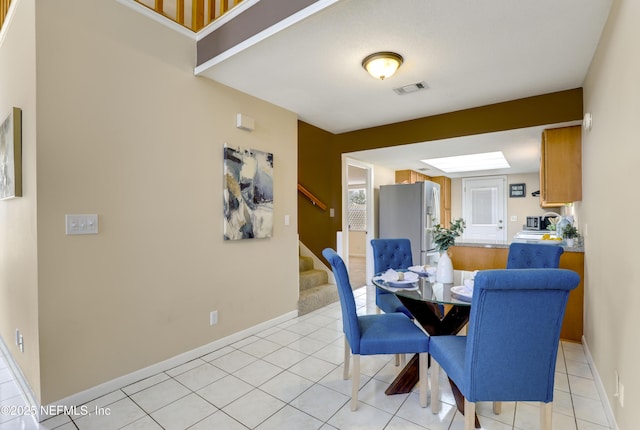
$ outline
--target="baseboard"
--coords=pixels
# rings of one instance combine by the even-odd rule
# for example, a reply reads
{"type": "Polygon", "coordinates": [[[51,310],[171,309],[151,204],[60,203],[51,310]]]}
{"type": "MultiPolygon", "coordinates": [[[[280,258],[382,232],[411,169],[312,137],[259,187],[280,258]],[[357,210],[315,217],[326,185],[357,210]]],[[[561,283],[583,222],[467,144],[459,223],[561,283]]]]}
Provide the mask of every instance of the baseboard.
{"type": "Polygon", "coordinates": [[[612,430],[619,430],[615,418],[613,411],[600,376],[591,354],[585,337],[583,335],[582,339],[582,343],[586,357],[594,377],[594,381],[602,403],[605,410],[605,412],[609,425],[612,430]]]}
{"type": "MultiPolygon", "coordinates": [[[[38,411],[40,407],[39,403],[36,399],[36,397],[28,382],[7,346],[2,337],[0,337],[0,350],[6,361],[9,368],[31,411],[38,411]]],[[[38,415],[31,415],[37,422],[38,420],[38,415]]]]}
{"type": "MultiPolygon", "coordinates": [[[[15,378],[33,409],[42,412],[50,410],[56,410],[60,407],[70,409],[74,408],[136,382],[173,368],[189,361],[196,359],[255,334],[294,318],[298,316],[297,311],[292,311],[271,320],[264,322],[197,348],[183,353],[166,360],[111,380],[41,407],[36,400],[23,375],[0,337],[0,345],[15,378]]],[[[39,422],[51,417],[45,413],[40,413],[33,417],[39,422]]]]}

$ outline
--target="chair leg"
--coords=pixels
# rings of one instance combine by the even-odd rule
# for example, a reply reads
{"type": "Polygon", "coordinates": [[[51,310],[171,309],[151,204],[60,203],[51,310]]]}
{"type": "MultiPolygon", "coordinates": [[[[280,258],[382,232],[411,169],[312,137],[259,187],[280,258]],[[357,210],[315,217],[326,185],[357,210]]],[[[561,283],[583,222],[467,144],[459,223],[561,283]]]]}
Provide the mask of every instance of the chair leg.
{"type": "Polygon", "coordinates": [[[427,353],[419,353],[419,380],[420,402],[420,406],[426,409],[427,403],[427,391],[428,381],[427,368],[427,353]]]}
{"type": "Polygon", "coordinates": [[[435,360],[431,360],[431,367],[430,365],[431,373],[431,410],[433,414],[437,414],[440,410],[439,387],[439,374],[440,366],[435,360]]]}
{"type": "Polygon", "coordinates": [[[547,403],[540,403],[540,430],[552,430],[552,408],[553,402],[547,403]]]}
{"type": "Polygon", "coordinates": [[[493,410],[494,414],[498,415],[501,413],[502,409],[502,402],[496,402],[498,401],[494,402],[493,403],[493,410]]]}
{"type": "Polygon", "coordinates": [[[343,379],[347,381],[349,373],[350,351],[350,347],[348,343],[347,337],[345,335],[344,340],[344,356],[343,375],[343,379]]]}
{"type": "Polygon", "coordinates": [[[475,403],[468,401],[465,397],[464,404],[464,430],[475,430],[475,421],[476,411],[475,403]]]}
{"type": "Polygon", "coordinates": [[[352,389],[351,410],[353,411],[357,410],[358,406],[358,397],[360,374],[360,355],[354,353],[353,358],[353,364],[352,385],[352,389]]]}
{"type": "Polygon", "coordinates": [[[396,367],[401,366],[405,366],[406,364],[406,354],[395,354],[395,365],[396,367]]]}

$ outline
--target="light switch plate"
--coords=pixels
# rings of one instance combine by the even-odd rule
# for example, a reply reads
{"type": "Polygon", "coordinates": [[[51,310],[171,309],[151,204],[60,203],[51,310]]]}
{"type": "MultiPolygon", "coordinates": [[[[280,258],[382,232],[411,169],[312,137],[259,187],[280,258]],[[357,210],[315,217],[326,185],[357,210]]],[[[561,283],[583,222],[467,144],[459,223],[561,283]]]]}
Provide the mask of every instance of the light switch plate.
{"type": "Polygon", "coordinates": [[[70,235],[98,234],[98,214],[65,214],[66,227],[65,234],[70,235]]]}

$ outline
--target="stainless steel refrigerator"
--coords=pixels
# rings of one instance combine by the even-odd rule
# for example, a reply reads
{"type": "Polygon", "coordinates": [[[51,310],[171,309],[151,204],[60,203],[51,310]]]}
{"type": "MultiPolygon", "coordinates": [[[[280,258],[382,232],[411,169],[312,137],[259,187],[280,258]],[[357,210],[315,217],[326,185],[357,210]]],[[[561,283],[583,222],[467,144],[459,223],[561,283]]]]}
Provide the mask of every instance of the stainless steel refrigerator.
{"type": "Polygon", "coordinates": [[[423,265],[433,263],[437,254],[432,236],[428,229],[440,221],[440,184],[428,181],[411,184],[397,184],[380,186],[379,199],[379,238],[407,238],[411,240],[413,265],[423,265]]]}

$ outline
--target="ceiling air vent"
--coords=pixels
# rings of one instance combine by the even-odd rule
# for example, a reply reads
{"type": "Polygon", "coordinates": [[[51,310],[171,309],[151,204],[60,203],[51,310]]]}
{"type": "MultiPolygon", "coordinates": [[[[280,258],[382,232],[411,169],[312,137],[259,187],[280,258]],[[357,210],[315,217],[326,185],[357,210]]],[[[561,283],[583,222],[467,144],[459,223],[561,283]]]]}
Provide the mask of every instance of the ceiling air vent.
{"type": "Polygon", "coordinates": [[[416,92],[421,90],[428,89],[428,86],[425,81],[407,85],[401,87],[395,88],[392,90],[395,92],[399,95],[403,95],[416,92]]]}

